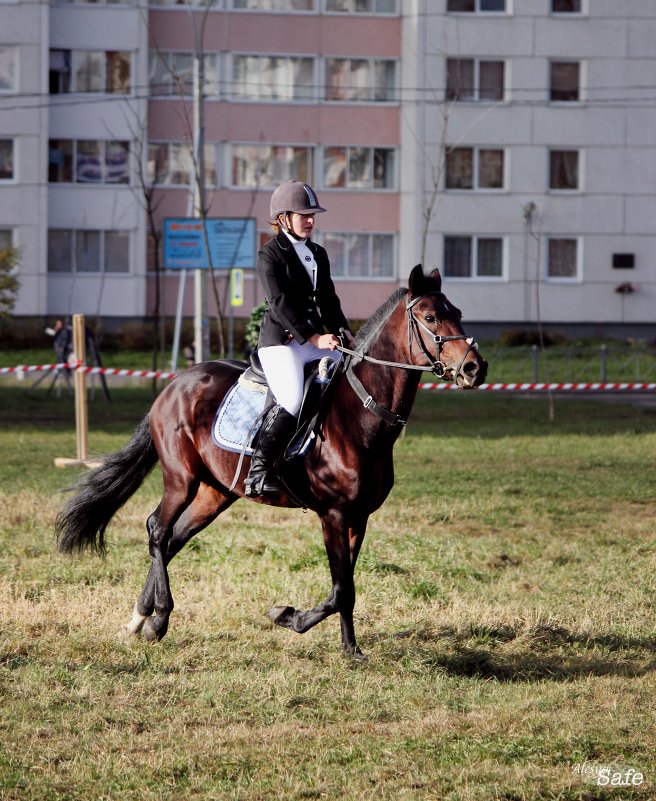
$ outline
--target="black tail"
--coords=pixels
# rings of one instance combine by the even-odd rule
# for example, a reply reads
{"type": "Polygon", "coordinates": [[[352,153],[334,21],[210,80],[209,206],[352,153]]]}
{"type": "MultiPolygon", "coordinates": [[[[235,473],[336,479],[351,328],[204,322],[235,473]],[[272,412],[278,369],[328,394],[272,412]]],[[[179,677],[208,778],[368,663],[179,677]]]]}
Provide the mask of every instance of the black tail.
{"type": "Polygon", "coordinates": [[[61,552],[70,553],[88,548],[101,552],[105,551],[104,533],[112,517],[140,486],[156,464],[159,458],[152,439],[147,415],[134,433],[129,443],[122,449],[108,456],[102,465],[84,477],[75,488],[75,494],[68,499],[58,516],[55,525],[58,547],[61,552]]]}

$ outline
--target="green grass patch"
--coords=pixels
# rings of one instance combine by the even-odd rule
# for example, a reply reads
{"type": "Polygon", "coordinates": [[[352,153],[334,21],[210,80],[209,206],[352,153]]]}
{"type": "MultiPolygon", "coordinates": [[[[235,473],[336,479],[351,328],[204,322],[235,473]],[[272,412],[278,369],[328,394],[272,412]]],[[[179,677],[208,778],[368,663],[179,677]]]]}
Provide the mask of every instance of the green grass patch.
{"type": "MultiPolygon", "coordinates": [[[[354,664],[340,654],[338,619],[334,616],[302,637],[272,626],[263,614],[272,604],[314,605],[328,594],[331,584],[316,516],[239,502],[187,546],[170,567],[175,606],[168,637],[157,646],[118,638],[149,568],[144,520],[160,500],[161,478],[157,469],[109,526],[107,557],[62,557],[54,551],[52,528],[64,488],[78,473],[54,469],[53,458],[75,454],[73,401],[2,385],[0,433],[0,798],[4,801],[163,799],[311,799],[492,801],[647,801],[654,798],[656,634],[654,627],[656,496],[656,412],[650,408],[594,401],[556,400],[556,419],[549,422],[546,401],[471,393],[420,393],[406,436],[396,444],[396,486],[384,507],[372,517],[356,573],[356,629],[369,662],[354,664]],[[609,790],[576,766],[642,771],[641,785],[609,790]]],[[[90,404],[90,448],[98,455],[121,447],[150,405],[150,387],[114,389],[110,405],[98,394],[90,404]]]]}

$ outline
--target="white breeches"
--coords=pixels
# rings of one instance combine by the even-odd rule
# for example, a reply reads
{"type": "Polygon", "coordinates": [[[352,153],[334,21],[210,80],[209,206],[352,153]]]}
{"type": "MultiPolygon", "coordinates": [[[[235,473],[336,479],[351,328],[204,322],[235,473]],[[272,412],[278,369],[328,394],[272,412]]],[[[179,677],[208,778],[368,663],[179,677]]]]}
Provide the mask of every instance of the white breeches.
{"type": "Polygon", "coordinates": [[[302,402],[304,379],[304,365],[311,361],[323,358],[327,356],[337,362],[340,355],[338,350],[319,349],[307,341],[302,345],[293,340],[285,345],[277,345],[260,348],[258,352],[261,364],[271,390],[278,404],[284,407],[290,414],[297,416],[302,402]]]}

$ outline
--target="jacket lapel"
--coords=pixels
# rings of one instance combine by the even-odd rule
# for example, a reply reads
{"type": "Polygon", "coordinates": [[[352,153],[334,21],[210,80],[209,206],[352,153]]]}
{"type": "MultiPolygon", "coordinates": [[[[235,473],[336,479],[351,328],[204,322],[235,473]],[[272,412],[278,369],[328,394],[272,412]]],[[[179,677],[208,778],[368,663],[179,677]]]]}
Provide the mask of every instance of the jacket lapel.
{"type": "Polygon", "coordinates": [[[293,279],[303,282],[306,286],[308,292],[312,292],[312,284],[309,276],[305,268],[299,258],[294,247],[285,234],[282,232],[275,238],[278,244],[290,271],[290,274],[293,279]]]}

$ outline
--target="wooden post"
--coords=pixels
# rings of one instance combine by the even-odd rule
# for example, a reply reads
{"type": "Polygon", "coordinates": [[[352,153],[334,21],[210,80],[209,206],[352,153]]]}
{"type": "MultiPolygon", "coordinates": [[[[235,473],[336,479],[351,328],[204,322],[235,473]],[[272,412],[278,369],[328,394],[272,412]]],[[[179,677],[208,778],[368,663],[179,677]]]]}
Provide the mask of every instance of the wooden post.
{"type": "MultiPolygon", "coordinates": [[[[101,462],[96,460],[90,461],[88,457],[88,403],[86,383],[86,375],[84,371],[76,369],[74,375],[75,405],[76,433],[76,445],[77,455],[76,459],[60,458],[55,458],[55,466],[59,467],[74,466],[82,466],[92,468],[100,466],[101,462]]],[[[76,314],[73,318],[73,353],[76,365],[83,365],[86,361],[86,328],[84,315],[76,314]]]]}

